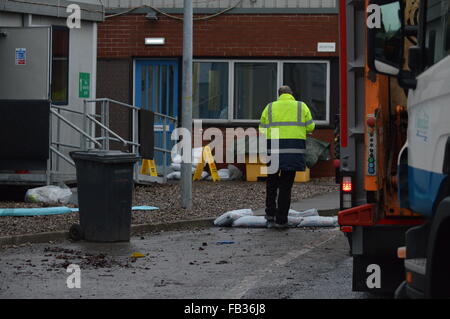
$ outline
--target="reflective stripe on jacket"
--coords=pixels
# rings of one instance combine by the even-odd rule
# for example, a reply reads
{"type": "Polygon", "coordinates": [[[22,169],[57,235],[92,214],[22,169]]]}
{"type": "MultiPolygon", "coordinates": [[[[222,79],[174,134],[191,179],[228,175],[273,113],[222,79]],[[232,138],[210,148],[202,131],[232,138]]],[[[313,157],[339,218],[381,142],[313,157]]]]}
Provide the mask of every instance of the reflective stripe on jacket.
{"type": "Polygon", "coordinates": [[[279,167],[283,170],[290,170],[301,171],[305,170],[304,154],[305,150],[307,133],[311,133],[315,127],[309,108],[305,103],[295,100],[291,94],[281,94],[278,100],[267,105],[261,116],[259,129],[261,133],[265,135],[268,141],[268,152],[271,154],[279,154],[279,167]],[[279,146],[273,150],[270,141],[277,138],[279,146]]]}

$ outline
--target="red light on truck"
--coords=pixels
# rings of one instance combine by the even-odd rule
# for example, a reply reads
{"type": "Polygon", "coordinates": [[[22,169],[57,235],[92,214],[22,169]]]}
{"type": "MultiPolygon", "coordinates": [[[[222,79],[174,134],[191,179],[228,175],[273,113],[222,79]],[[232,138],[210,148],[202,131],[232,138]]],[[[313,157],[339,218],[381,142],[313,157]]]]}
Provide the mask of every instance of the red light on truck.
{"type": "Polygon", "coordinates": [[[343,232],[346,233],[351,233],[353,231],[353,227],[351,226],[343,226],[339,229],[343,232]]]}
{"type": "Polygon", "coordinates": [[[367,125],[372,128],[375,127],[376,121],[374,117],[369,117],[367,120],[367,125]]]}
{"type": "Polygon", "coordinates": [[[350,177],[343,177],[342,184],[342,190],[345,192],[351,192],[352,190],[352,182],[350,177]]]}

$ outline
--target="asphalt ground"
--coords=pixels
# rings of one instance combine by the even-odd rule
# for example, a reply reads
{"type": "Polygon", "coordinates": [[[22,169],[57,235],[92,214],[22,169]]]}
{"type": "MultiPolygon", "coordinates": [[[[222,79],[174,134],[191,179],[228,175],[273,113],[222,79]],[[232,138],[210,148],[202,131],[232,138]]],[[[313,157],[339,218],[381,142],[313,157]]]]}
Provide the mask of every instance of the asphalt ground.
{"type": "Polygon", "coordinates": [[[196,230],[170,231],[133,236],[129,243],[97,243],[64,241],[57,243],[32,244],[21,247],[9,247],[0,250],[0,298],[107,298],[198,299],[301,299],[305,298],[344,299],[373,298],[370,294],[351,291],[351,258],[348,254],[348,243],[343,234],[336,228],[307,229],[291,228],[287,230],[210,227],[196,230]],[[80,269],[80,288],[69,288],[68,284],[74,283],[72,273],[67,272],[67,267],[72,264],[78,265],[80,269]],[[144,257],[134,258],[131,254],[139,252],[144,257]]]}

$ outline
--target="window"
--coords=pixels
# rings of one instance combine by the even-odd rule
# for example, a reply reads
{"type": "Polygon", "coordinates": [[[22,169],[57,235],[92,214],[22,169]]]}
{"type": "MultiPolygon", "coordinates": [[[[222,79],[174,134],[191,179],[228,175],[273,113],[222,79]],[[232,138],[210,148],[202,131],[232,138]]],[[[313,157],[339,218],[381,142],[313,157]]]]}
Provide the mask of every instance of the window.
{"type": "Polygon", "coordinates": [[[427,6],[427,14],[426,37],[427,57],[427,65],[430,66],[438,62],[450,54],[450,11],[449,0],[438,1],[436,0],[429,0],[427,6]]]}
{"type": "Polygon", "coordinates": [[[65,27],[54,26],[52,29],[52,64],[51,87],[51,99],[53,104],[68,104],[68,97],[69,51],[69,29],[65,27]]]}
{"type": "Polygon", "coordinates": [[[327,63],[283,63],[283,83],[291,87],[295,98],[306,103],[310,109],[312,116],[315,121],[328,121],[327,112],[327,63]]]}
{"type": "Polygon", "coordinates": [[[235,121],[258,122],[265,105],[277,99],[277,90],[283,84],[288,85],[293,89],[295,98],[306,103],[311,110],[313,117],[317,124],[329,124],[329,61],[252,61],[238,60],[220,61],[196,60],[193,67],[193,117],[213,122],[218,121],[235,121]]]}
{"type": "Polygon", "coordinates": [[[235,72],[234,83],[235,87],[234,94],[234,119],[259,119],[264,108],[267,104],[276,99],[277,81],[277,63],[245,63],[239,62],[235,64],[235,72]]]}
{"type": "Polygon", "coordinates": [[[195,62],[193,65],[193,118],[214,119],[228,119],[228,63],[224,62],[195,62]]]}

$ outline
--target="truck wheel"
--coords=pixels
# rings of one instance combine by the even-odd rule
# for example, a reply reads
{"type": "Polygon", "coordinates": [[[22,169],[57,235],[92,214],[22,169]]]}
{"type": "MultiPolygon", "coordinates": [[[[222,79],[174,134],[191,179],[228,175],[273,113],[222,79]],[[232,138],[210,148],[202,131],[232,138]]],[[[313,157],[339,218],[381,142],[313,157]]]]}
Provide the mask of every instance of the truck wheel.
{"type": "Polygon", "coordinates": [[[81,228],[79,224],[74,224],[70,227],[69,232],[69,237],[73,240],[78,241],[82,239],[83,238],[81,228]]]}
{"type": "Polygon", "coordinates": [[[349,249],[348,253],[351,257],[352,255],[352,234],[350,233],[345,233],[345,235],[347,238],[349,246],[349,249]]]}

